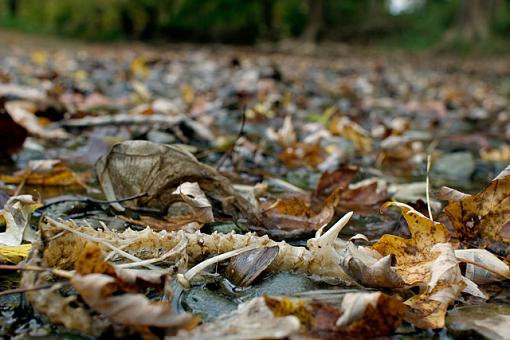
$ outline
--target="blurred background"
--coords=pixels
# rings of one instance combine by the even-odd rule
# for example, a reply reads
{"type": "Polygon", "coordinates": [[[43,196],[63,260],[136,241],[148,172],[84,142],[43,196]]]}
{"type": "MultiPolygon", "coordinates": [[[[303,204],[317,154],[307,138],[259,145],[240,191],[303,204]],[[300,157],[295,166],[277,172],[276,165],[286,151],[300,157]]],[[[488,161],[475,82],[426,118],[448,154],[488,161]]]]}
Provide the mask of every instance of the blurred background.
{"type": "Polygon", "coordinates": [[[0,26],[5,28],[91,40],[134,40],[180,42],[207,42],[241,44],[279,43],[289,41],[316,43],[339,42],[348,44],[369,45],[403,49],[469,50],[473,49],[491,51],[506,50],[510,39],[510,0],[243,0],[43,0],[0,0],[0,26]]]}

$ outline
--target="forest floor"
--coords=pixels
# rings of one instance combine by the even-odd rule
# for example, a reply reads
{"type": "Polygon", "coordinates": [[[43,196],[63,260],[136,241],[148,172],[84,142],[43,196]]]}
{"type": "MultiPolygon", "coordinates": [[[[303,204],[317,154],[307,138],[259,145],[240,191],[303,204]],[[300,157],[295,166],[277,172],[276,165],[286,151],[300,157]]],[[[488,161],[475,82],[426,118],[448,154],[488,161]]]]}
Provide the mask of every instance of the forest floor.
{"type": "Polygon", "coordinates": [[[510,59],[503,56],[439,56],[431,54],[408,54],[334,45],[301,50],[298,45],[276,49],[205,45],[121,43],[108,44],[88,43],[0,31],[0,207],[0,288],[0,332],[1,336],[67,334],[155,337],[282,338],[304,336],[319,338],[392,336],[399,339],[428,336],[457,337],[478,334],[491,338],[505,338],[510,322],[509,256],[510,236],[510,59]]]}

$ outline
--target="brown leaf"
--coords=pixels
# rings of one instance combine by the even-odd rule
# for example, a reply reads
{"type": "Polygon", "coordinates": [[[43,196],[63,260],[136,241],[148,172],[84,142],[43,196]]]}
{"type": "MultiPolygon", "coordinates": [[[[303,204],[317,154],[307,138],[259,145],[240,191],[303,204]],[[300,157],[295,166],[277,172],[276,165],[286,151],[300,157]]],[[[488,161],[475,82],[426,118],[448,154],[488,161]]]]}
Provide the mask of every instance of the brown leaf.
{"type": "Polygon", "coordinates": [[[443,225],[437,222],[432,221],[422,214],[405,204],[397,202],[387,202],[382,209],[392,206],[396,206],[401,208],[404,217],[408,224],[412,236],[411,240],[392,235],[383,235],[379,241],[373,245],[373,249],[377,250],[382,256],[390,255],[394,255],[397,261],[397,265],[403,265],[407,263],[418,263],[428,260],[430,256],[430,250],[434,244],[447,242],[449,238],[449,234],[447,228],[443,225]]]}
{"type": "Polygon", "coordinates": [[[115,278],[104,274],[93,274],[83,275],[77,274],[71,280],[72,285],[79,293],[89,306],[99,313],[104,314],[114,322],[129,326],[151,326],[163,328],[188,328],[197,322],[192,316],[186,313],[176,314],[172,311],[171,305],[168,301],[156,302],[151,302],[143,294],[135,294],[111,295],[117,290],[115,278]]]}
{"type": "MultiPolygon", "coordinates": [[[[258,213],[246,200],[236,193],[228,179],[220,174],[213,168],[200,162],[191,154],[178,146],[165,145],[144,141],[126,141],[113,146],[109,153],[103,156],[96,164],[96,169],[101,186],[108,200],[116,200],[137,195],[141,193],[148,193],[144,197],[124,203],[130,207],[145,206],[166,211],[175,201],[175,189],[185,182],[196,182],[207,195],[215,200],[222,202],[225,211],[233,215],[240,215],[246,217],[254,224],[260,224],[258,213]]],[[[121,212],[124,208],[120,204],[114,202],[113,207],[121,212]]]]}
{"type": "Polygon", "coordinates": [[[63,129],[47,129],[41,126],[34,114],[32,113],[36,111],[36,106],[30,102],[20,101],[10,101],[5,104],[5,108],[7,112],[15,122],[25,128],[31,135],[46,139],[63,139],[68,137],[68,135],[63,129]]]}
{"type": "Polygon", "coordinates": [[[85,186],[85,182],[88,180],[89,174],[85,173],[79,175],[75,173],[65,165],[63,161],[59,160],[34,160],[29,162],[27,168],[16,173],[12,176],[6,175],[0,175],[0,180],[6,183],[13,184],[25,183],[29,185],[48,186],[85,186]]]}
{"type": "Polygon", "coordinates": [[[475,195],[454,195],[446,193],[447,188],[443,190],[443,198],[450,200],[444,210],[457,232],[459,238],[469,241],[476,241],[480,240],[487,241],[498,241],[503,242],[508,245],[510,244],[510,166],[508,166],[489,184],[480,192],[475,195]]]}

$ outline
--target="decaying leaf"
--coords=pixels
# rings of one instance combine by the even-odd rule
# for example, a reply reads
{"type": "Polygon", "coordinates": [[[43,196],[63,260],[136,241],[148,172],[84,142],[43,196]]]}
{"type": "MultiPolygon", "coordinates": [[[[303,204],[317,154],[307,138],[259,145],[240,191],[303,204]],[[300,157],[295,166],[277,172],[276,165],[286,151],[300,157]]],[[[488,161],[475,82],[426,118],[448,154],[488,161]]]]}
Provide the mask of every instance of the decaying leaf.
{"type": "Polygon", "coordinates": [[[510,277],[510,270],[509,266],[485,249],[460,249],[455,251],[456,257],[461,261],[465,259],[481,264],[493,270],[492,272],[478,266],[468,263],[466,263],[465,277],[477,284],[484,284],[504,280],[506,278],[510,277]],[[506,276],[501,276],[494,273],[495,271],[506,276]]]}
{"type": "Polygon", "coordinates": [[[0,246],[0,263],[11,263],[16,264],[23,260],[27,258],[32,246],[31,244],[23,244],[16,246],[0,246]]]}
{"type": "MultiPolygon", "coordinates": [[[[396,257],[397,265],[400,266],[410,263],[417,263],[425,261],[430,258],[430,249],[437,243],[443,243],[448,241],[449,235],[447,228],[440,223],[432,221],[428,218],[408,205],[397,202],[389,202],[384,204],[382,209],[392,206],[396,206],[402,209],[402,213],[408,225],[412,238],[406,239],[392,235],[383,235],[377,243],[373,245],[373,249],[377,250],[382,256],[393,255],[396,257]]],[[[412,283],[407,281],[408,285],[412,283]]]]}
{"type": "MultiPolygon", "coordinates": [[[[109,153],[102,157],[96,164],[96,169],[101,186],[108,200],[116,200],[146,193],[146,196],[124,203],[130,207],[143,206],[155,208],[166,211],[175,200],[175,189],[185,182],[196,182],[203,191],[210,197],[222,203],[226,212],[235,215],[240,215],[247,218],[255,224],[261,224],[256,211],[248,202],[235,192],[229,180],[218,173],[215,169],[200,162],[188,152],[177,146],[158,144],[146,141],[127,141],[113,146],[109,153]]],[[[119,203],[113,203],[113,207],[120,211],[124,209],[119,203]]]]}
{"type": "MultiPolygon", "coordinates": [[[[198,232],[190,233],[182,231],[174,232],[155,232],[148,228],[140,232],[130,230],[120,233],[113,232],[108,230],[95,230],[89,227],[77,226],[70,222],[65,223],[56,221],[48,217],[40,225],[41,234],[46,238],[50,239],[44,251],[44,257],[49,266],[65,269],[72,269],[85,248],[92,242],[100,247],[104,251],[122,247],[123,254],[116,253],[114,260],[127,259],[132,262],[134,257],[138,259],[135,261],[157,259],[171,251],[181,242],[185,245],[181,257],[187,259],[190,264],[195,264],[211,256],[250,246],[264,247],[279,246],[278,254],[267,270],[280,271],[296,271],[310,274],[328,282],[334,283],[353,284],[354,282],[340,267],[340,251],[342,247],[334,243],[338,234],[352,214],[347,214],[322,236],[308,240],[307,247],[295,247],[283,242],[276,242],[265,236],[261,237],[251,233],[243,234],[205,234],[198,232]],[[58,238],[51,238],[63,231],[67,231],[58,238]],[[75,232],[66,232],[71,229],[75,232]]],[[[175,263],[176,259],[169,259],[167,263],[175,263]]]]}
{"type": "Polygon", "coordinates": [[[143,215],[136,219],[133,218],[121,217],[125,220],[131,223],[150,227],[156,230],[180,230],[195,231],[199,229],[206,223],[214,222],[214,218],[211,204],[197,183],[183,182],[173,193],[173,198],[169,198],[169,205],[168,214],[162,219],[143,215]]]}
{"type": "MultiPolygon", "coordinates": [[[[355,279],[356,281],[365,286],[375,288],[396,288],[401,287],[405,284],[400,276],[391,265],[391,256],[389,255],[382,257],[372,254],[362,253],[354,244],[350,243],[343,250],[345,253],[341,260],[340,264],[346,273],[355,279]]],[[[370,249],[366,248],[367,252],[370,249]]]]}
{"type": "Polygon", "coordinates": [[[269,229],[268,232],[274,236],[278,235],[277,231],[282,231],[281,234],[287,238],[314,232],[329,223],[335,214],[335,207],[338,200],[338,192],[332,194],[324,201],[320,211],[316,212],[312,210],[310,206],[306,203],[302,197],[296,196],[285,198],[281,198],[273,203],[268,202],[260,205],[263,210],[264,225],[269,229]]]}
{"type": "Polygon", "coordinates": [[[89,176],[87,173],[79,174],[79,175],[75,173],[65,165],[63,161],[59,160],[33,160],[29,162],[27,167],[11,176],[7,175],[0,175],[0,180],[6,183],[13,184],[25,183],[29,185],[50,186],[70,186],[75,185],[84,186],[89,176]]]}
{"type": "Polygon", "coordinates": [[[290,168],[302,166],[308,167],[314,169],[318,167],[327,157],[327,153],[325,149],[321,147],[320,142],[314,143],[298,143],[292,147],[286,148],[278,157],[286,166],[290,168]]]}
{"type": "Polygon", "coordinates": [[[24,238],[32,242],[32,235],[27,234],[29,223],[29,219],[33,211],[42,206],[40,203],[34,200],[33,196],[29,195],[21,195],[12,197],[8,200],[4,207],[0,212],[0,225],[5,225],[5,231],[0,233],[0,245],[13,246],[19,246],[22,242],[24,238]]]}
{"type": "Polygon", "coordinates": [[[474,195],[452,195],[452,189],[445,189],[440,193],[440,197],[449,201],[444,210],[448,216],[456,230],[459,237],[464,240],[472,240],[476,241],[480,240],[489,241],[489,240],[500,241],[510,245],[510,166],[508,166],[489,184],[480,192],[474,195]]]}
{"type": "Polygon", "coordinates": [[[440,243],[435,245],[431,249],[431,256],[436,258],[429,263],[428,269],[430,274],[425,291],[421,294],[408,299],[405,303],[408,308],[406,312],[405,320],[412,323],[417,327],[422,328],[431,328],[435,329],[444,327],[447,308],[452,303],[459,297],[466,285],[463,278],[453,249],[450,243],[440,243]]]}
{"type": "Polygon", "coordinates": [[[213,338],[229,340],[246,339],[284,339],[299,333],[301,323],[298,318],[292,315],[284,316],[276,316],[268,306],[264,298],[258,297],[239,305],[237,310],[231,313],[221,316],[213,322],[204,324],[189,331],[180,331],[177,336],[177,339],[196,339],[213,338]]]}
{"type": "Polygon", "coordinates": [[[264,297],[266,303],[276,317],[282,317],[291,315],[297,317],[301,324],[301,333],[312,338],[347,338],[351,339],[364,338],[374,338],[388,335],[400,325],[404,312],[404,306],[399,298],[389,296],[380,292],[372,293],[347,293],[343,298],[340,308],[331,304],[312,302],[305,303],[305,301],[297,299],[264,297]]]}
{"type": "Polygon", "coordinates": [[[33,113],[36,109],[35,105],[29,102],[21,101],[10,101],[5,104],[5,109],[15,122],[24,127],[31,135],[42,138],[49,139],[60,139],[67,138],[68,134],[63,130],[58,128],[56,129],[47,129],[41,126],[37,120],[33,113]]]}
{"type": "Polygon", "coordinates": [[[176,314],[172,311],[171,303],[167,301],[155,302],[150,301],[142,294],[136,294],[130,293],[119,295],[113,295],[118,289],[115,279],[109,275],[92,273],[94,274],[81,275],[77,274],[71,279],[71,283],[88,305],[96,311],[106,316],[114,322],[129,326],[151,326],[163,328],[188,328],[196,323],[192,316],[186,313],[176,314]]]}
{"type": "Polygon", "coordinates": [[[357,151],[363,153],[367,153],[371,152],[372,148],[372,141],[368,132],[364,129],[358,124],[354,122],[347,117],[342,117],[337,119],[332,120],[330,124],[330,131],[334,134],[340,135],[349,140],[353,143],[357,151]]]}

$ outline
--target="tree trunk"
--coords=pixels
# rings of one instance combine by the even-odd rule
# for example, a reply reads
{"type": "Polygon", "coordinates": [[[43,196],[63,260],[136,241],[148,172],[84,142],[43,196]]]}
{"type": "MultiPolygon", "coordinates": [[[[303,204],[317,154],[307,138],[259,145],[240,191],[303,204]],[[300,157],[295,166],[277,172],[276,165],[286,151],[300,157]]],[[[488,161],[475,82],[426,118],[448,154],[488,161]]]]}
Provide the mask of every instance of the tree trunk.
{"type": "Polygon", "coordinates": [[[469,43],[481,42],[485,40],[490,36],[492,21],[504,5],[504,0],[459,0],[456,16],[456,20],[453,27],[448,31],[446,32],[445,39],[447,42],[458,41],[469,43]]]}
{"type": "Polygon", "coordinates": [[[272,41],[276,40],[276,34],[274,24],[274,0],[261,0],[262,12],[262,25],[263,23],[262,32],[262,36],[266,39],[272,41]]]}
{"type": "Polygon", "coordinates": [[[308,22],[302,37],[304,41],[311,42],[315,42],[318,40],[319,34],[321,30],[323,25],[324,15],[324,0],[308,0],[308,6],[309,10],[308,17],[308,22]]]}
{"type": "Polygon", "coordinates": [[[20,0],[8,0],[8,4],[7,2],[8,8],[9,16],[14,18],[15,17],[17,16],[18,2],[20,0]]]}

